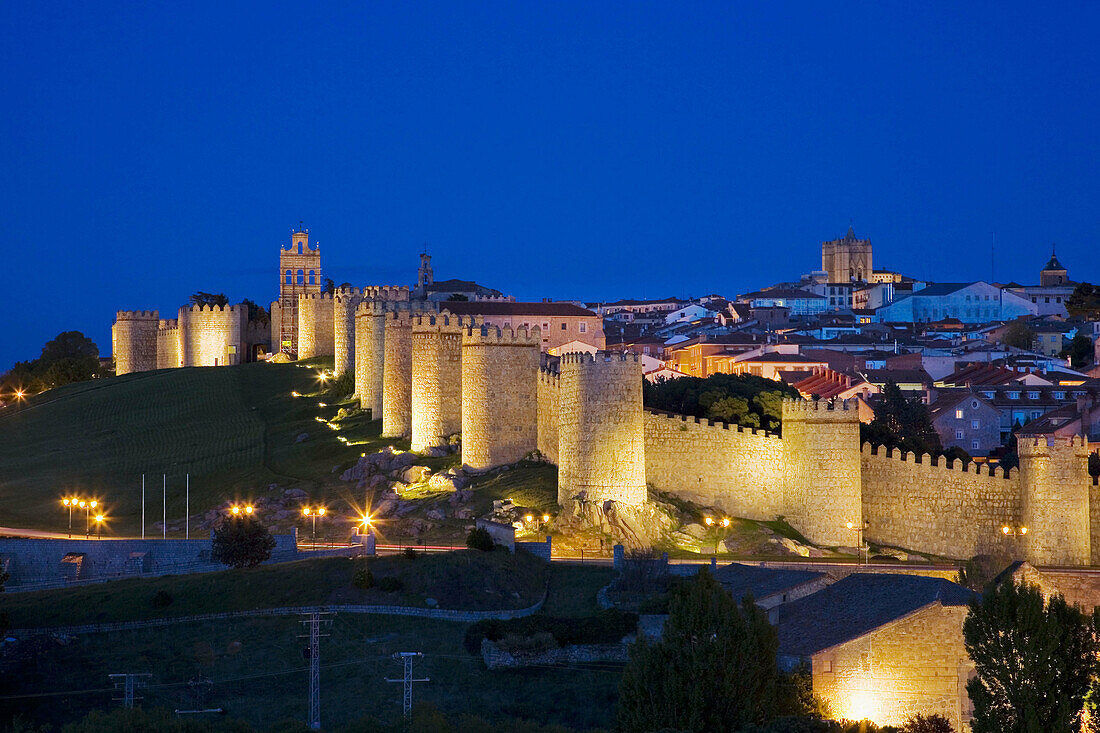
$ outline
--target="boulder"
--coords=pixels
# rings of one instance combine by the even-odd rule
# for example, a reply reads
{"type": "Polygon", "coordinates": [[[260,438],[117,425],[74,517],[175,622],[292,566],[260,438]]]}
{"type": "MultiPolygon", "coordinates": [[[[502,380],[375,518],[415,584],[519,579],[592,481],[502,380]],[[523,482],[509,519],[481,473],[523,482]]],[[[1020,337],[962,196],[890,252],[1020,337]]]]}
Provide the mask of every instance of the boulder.
{"type": "Polygon", "coordinates": [[[462,481],[453,476],[445,474],[435,474],[428,481],[429,488],[436,491],[456,491],[461,487],[458,482],[462,481]]]}
{"type": "Polygon", "coordinates": [[[302,489],[292,488],[284,491],[284,496],[293,500],[298,500],[308,498],[308,493],[302,489]]]}
{"type": "Polygon", "coordinates": [[[696,539],[702,539],[713,532],[707,527],[697,523],[691,523],[681,528],[679,531],[696,539]]]}
{"type": "Polygon", "coordinates": [[[405,484],[415,484],[420,483],[428,479],[431,475],[431,471],[428,467],[420,465],[413,465],[403,469],[400,473],[399,477],[405,484]]]}
{"type": "Polygon", "coordinates": [[[295,443],[300,443],[305,441],[310,438],[310,434],[306,432],[302,432],[295,437],[295,443]]]}
{"type": "Polygon", "coordinates": [[[432,509],[425,512],[425,518],[436,521],[441,521],[445,519],[445,515],[443,511],[439,509],[432,509]]]}
{"type": "Polygon", "coordinates": [[[472,490],[464,489],[465,490],[460,490],[451,495],[448,500],[450,504],[457,505],[469,501],[473,494],[472,490]]]}
{"type": "Polygon", "coordinates": [[[435,458],[445,457],[449,453],[446,449],[441,447],[433,446],[425,449],[422,453],[425,456],[435,458]]]}
{"type": "Polygon", "coordinates": [[[397,508],[399,504],[398,500],[394,499],[384,499],[373,508],[372,514],[376,517],[386,517],[393,513],[397,508]]]}

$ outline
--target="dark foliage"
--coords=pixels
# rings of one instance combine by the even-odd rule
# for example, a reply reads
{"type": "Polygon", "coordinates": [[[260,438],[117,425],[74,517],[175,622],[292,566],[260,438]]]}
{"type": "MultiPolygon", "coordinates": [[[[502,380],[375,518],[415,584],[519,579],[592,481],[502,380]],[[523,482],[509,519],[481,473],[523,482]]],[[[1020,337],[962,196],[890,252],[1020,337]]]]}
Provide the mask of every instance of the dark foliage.
{"type": "Polygon", "coordinates": [[[1069,358],[1072,367],[1076,369],[1081,369],[1086,368],[1091,365],[1093,361],[1094,351],[1093,343],[1084,332],[1078,331],[1061,354],[1062,357],[1069,358]]]}
{"type": "Polygon", "coordinates": [[[839,721],[803,716],[784,716],[762,725],[746,727],[741,733],[899,733],[899,729],[891,726],[879,726],[869,721],[839,721]]]}
{"type": "Polygon", "coordinates": [[[506,636],[529,637],[548,632],[559,645],[615,643],[637,630],[637,614],[623,612],[616,609],[608,609],[594,615],[580,618],[560,618],[538,615],[510,620],[488,619],[476,622],[467,628],[463,642],[467,651],[472,654],[479,654],[482,640],[499,641],[506,636]]]}
{"type": "Polygon", "coordinates": [[[1087,320],[1100,320],[1100,286],[1096,286],[1086,282],[1082,282],[1077,285],[1074,291],[1066,300],[1065,304],[1069,315],[1083,318],[1087,320]]]}
{"type": "Polygon", "coordinates": [[[190,305],[195,306],[223,306],[228,305],[228,297],[223,293],[210,293],[203,291],[198,291],[190,296],[189,301],[190,305]]]}
{"type": "Polygon", "coordinates": [[[901,729],[901,733],[955,733],[954,729],[949,720],[943,716],[938,714],[932,714],[927,716],[920,714],[908,716],[901,729]]]}
{"type": "Polygon", "coordinates": [[[269,530],[255,516],[235,516],[227,519],[215,530],[212,542],[212,559],[235,568],[253,567],[269,559],[276,543],[269,530]]]}
{"type": "Polygon", "coordinates": [[[327,277],[323,279],[322,292],[331,294],[335,292],[336,288],[336,283],[330,278],[327,277]]]}
{"type": "Polygon", "coordinates": [[[1099,647],[1093,621],[1077,607],[1068,605],[1062,596],[1056,595],[1045,601],[1037,585],[1004,583],[986,588],[981,597],[971,602],[963,630],[967,652],[975,664],[976,676],[967,683],[967,691],[974,706],[973,733],[1061,731],[1078,730],[1090,686],[1100,672],[1099,647]]]}
{"type": "Polygon", "coordinates": [[[379,579],[376,584],[377,588],[384,592],[390,593],[402,590],[404,586],[403,582],[399,578],[392,576],[386,576],[379,579]]]}
{"type": "Polygon", "coordinates": [[[406,547],[402,552],[403,557],[409,560],[415,560],[419,558],[419,554],[414,548],[410,547],[406,547]]]}
{"type": "Polygon", "coordinates": [[[466,546],[471,549],[487,552],[493,551],[495,545],[490,534],[486,529],[476,527],[471,529],[466,539],[466,546]]]}
{"type": "Polygon", "coordinates": [[[243,299],[240,304],[247,306],[249,310],[248,320],[254,322],[261,324],[268,324],[270,321],[270,316],[267,310],[262,306],[249,299],[243,299]]]}
{"type": "Polygon", "coordinates": [[[1100,477],[1100,452],[1094,451],[1088,456],[1088,472],[1091,477],[1100,477]]]}
{"type": "Polygon", "coordinates": [[[977,592],[982,592],[995,577],[1009,565],[1011,561],[1006,557],[1000,555],[978,554],[964,562],[958,571],[957,583],[977,592]]]}
{"type": "Polygon", "coordinates": [[[461,302],[469,300],[468,296],[460,293],[452,293],[447,299],[448,302],[461,302]]]}
{"type": "Polygon", "coordinates": [[[368,564],[364,563],[356,571],[353,578],[353,585],[357,588],[365,590],[372,588],[376,585],[373,574],[368,564]]]}
{"type": "Polygon", "coordinates": [[[686,377],[650,384],[647,380],[643,385],[643,399],[646,407],[691,416],[728,422],[750,427],[758,427],[777,432],[780,428],[782,401],[784,397],[799,398],[799,392],[785,383],[750,375],[715,374],[705,378],[686,377]]]}
{"type": "Polygon", "coordinates": [[[870,424],[861,424],[861,441],[874,445],[903,450],[919,455],[925,453],[935,457],[942,453],[942,446],[938,435],[933,427],[927,407],[917,398],[907,397],[894,382],[887,382],[875,407],[874,418],[870,424]]]}
{"type": "Polygon", "coordinates": [[[1031,350],[1034,344],[1035,334],[1027,325],[1024,321],[1016,320],[1009,324],[1005,330],[1001,338],[1002,343],[1008,346],[1025,350],[1031,350]]]}
{"type": "Polygon", "coordinates": [[[667,589],[668,567],[661,553],[653,548],[638,548],[626,552],[621,572],[615,583],[615,590],[619,591],[644,594],[662,592],[667,589]]]}
{"type": "Polygon", "coordinates": [[[165,608],[171,605],[174,599],[170,593],[163,589],[159,589],[150,599],[150,606],[153,608],[165,608]]]}
{"type": "Polygon", "coordinates": [[[631,660],[623,673],[617,717],[620,731],[653,731],[665,727],[721,733],[739,731],[748,726],[767,722],[777,716],[776,634],[763,611],[747,596],[739,606],[704,567],[673,599],[662,638],[653,645],[640,638],[631,649],[631,660]]]}
{"type": "Polygon", "coordinates": [[[29,395],[49,389],[102,376],[104,371],[100,368],[98,348],[93,341],[77,330],[61,333],[43,346],[39,358],[29,361],[19,362],[0,378],[0,398],[18,390],[29,395]]]}

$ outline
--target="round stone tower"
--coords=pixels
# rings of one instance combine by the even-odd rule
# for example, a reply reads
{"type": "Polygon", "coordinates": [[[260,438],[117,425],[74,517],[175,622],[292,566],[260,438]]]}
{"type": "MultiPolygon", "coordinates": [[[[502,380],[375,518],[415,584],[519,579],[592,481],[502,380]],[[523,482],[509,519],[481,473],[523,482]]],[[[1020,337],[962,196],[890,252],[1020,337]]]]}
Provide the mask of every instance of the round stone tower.
{"type": "Polygon", "coordinates": [[[355,310],[364,297],[358,288],[344,288],[334,292],[333,303],[334,365],[334,374],[338,376],[355,368],[355,310]]]}
{"type": "Polygon", "coordinates": [[[558,438],[559,448],[559,505],[569,506],[574,498],[580,495],[590,501],[598,502],[610,500],[633,506],[643,505],[647,499],[645,474],[644,423],[642,400],[642,368],[636,356],[614,352],[599,352],[594,354],[572,353],[561,356],[558,438]]]}
{"type": "Polygon", "coordinates": [[[355,314],[355,394],[359,398],[361,409],[371,409],[373,419],[378,419],[383,415],[384,337],[384,328],[387,311],[384,303],[376,301],[364,301],[358,305],[355,314]]]}
{"type": "Polygon", "coordinates": [[[415,451],[446,445],[448,437],[462,430],[461,406],[462,402],[462,331],[467,324],[462,317],[444,311],[438,314],[426,314],[415,316],[412,321],[411,416],[411,449],[415,451]]]}
{"type": "Polygon", "coordinates": [[[298,307],[298,359],[307,359],[312,357],[334,355],[334,333],[333,329],[334,305],[332,293],[307,293],[299,296],[298,307]]]}
{"type": "MultiPolygon", "coordinates": [[[[785,516],[789,523],[812,542],[828,546],[857,546],[863,538],[861,459],[858,408],[855,401],[793,400],[787,399],[782,404],[782,437],[786,479],[784,496],[785,516]]],[[[874,527],[867,527],[867,533],[873,537],[874,527]]]]}
{"type": "Polygon", "coordinates": [[[1087,471],[1089,444],[1086,438],[1075,436],[1070,437],[1020,436],[1017,441],[1020,466],[1021,525],[1028,530],[1022,541],[1026,560],[1035,565],[1088,565],[1091,561],[1089,488],[1091,481],[1087,471]]]}
{"type": "Polygon", "coordinates": [[[115,359],[115,370],[117,375],[157,369],[157,335],[159,324],[159,313],[155,311],[117,311],[116,320],[112,327],[112,353],[115,359]]]}
{"type": "Polygon", "coordinates": [[[538,440],[537,385],[540,354],[541,329],[483,326],[466,328],[462,336],[461,378],[462,459],[465,464],[478,470],[516,462],[536,449],[538,440]]]}
{"type": "Polygon", "coordinates": [[[412,353],[412,324],[413,314],[409,311],[400,310],[386,313],[383,323],[384,337],[382,401],[382,437],[408,437],[411,433],[412,353]]]}

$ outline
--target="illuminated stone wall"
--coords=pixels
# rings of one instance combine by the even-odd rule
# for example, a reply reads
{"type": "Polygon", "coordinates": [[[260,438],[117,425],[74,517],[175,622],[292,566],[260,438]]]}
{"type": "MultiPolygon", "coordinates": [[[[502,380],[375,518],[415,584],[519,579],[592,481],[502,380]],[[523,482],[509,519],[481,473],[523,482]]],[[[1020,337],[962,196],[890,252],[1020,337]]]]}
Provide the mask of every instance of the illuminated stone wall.
{"type": "Polygon", "coordinates": [[[387,312],[383,303],[364,301],[357,306],[354,318],[355,350],[354,357],[355,379],[355,395],[360,401],[361,408],[372,410],[372,420],[382,417],[384,352],[384,323],[387,312]]]}
{"type": "Polygon", "coordinates": [[[157,335],[159,316],[158,311],[117,311],[116,320],[112,327],[112,354],[115,360],[115,370],[118,375],[149,370],[157,368],[157,335]]]}
{"type": "Polygon", "coordinates": [[[176,368],[183,366],[180,345],[180,336],[178,319],[163,319],[159,322],[157,336],[157,368],[176,368]]]}
{"type": "Polygon", "coordinates": [[[334,303],[332,293],[306,293],[298,296],[298,359],[307,359],[318,356],[331,356],[334,352],[334,303]]]}
{"type": "Polygon", "coordinates": [[[462,330],[469,322],[444,310],[439,314],[426,314],[415,316],[412,321],[411,418],[411,449],[417,452],[431,447],[446,445],[448,437],[461,431],[462,379],[461,363],[462,351],[462,330]]]}
{"type": "Polygon", "coordinates": [[[396,311],[386,315],[384,325],[383,383],[382,396],[382,437],[410,437],[412,427],[412,330],[412,314],[408,311],[396,311]]]}
{"type": "Polygon", "coordinates": [[[558,424],[560,405],[560,380],[556,362],[539,368],[536,388],[537,394],[537,448],[546,460],[554,464],[558,464],[558,424]]]}
{"type": "Polygon", "coordinates": [[[1091,562],[1090,490],[1092,481],[1087,472],[1087,461],[1090,449],[1087,439],[1075,436],[1071,438],[1038,438],[1019,436],[1018,441],[1021,493],[1021,523],[1030,529],[1023,539],[1026,559],[1034,565],[1085,565],[1091,562]]]}
{"type": "Polygon", "coordinates": [[[764,431],[701,419],[648,410],[645,415],[645,442],[646,480],[657,488],[705,506],[716,506],[732,516],[770,520],[783,513],[783,446],[779,438],[764,431]]]}
{"type": "Polygon", "coordinates": [[[558,428],[559,503],[568,507],[574,497],[582,493],[592,502],[611,500],[630,505],[640,505],[647,501],[644,414],[642,407],[642,371],[636,355],[599,351],[596,355],[577,353],[562,355],[560,363],[560,404],[558,428]]]}
{"type": "Polygon", "coordinates": [[[220,366],[241,363],[246,360],[244,338],[248,316],[248,307],[243,305],[223,306],[204,305],[181,308],[179,312],[180,353],[183,366],[220,366]]]}
{"type": "Polygon", "coordinates": [[[536,449],[538,441],[537,391],[541,330],[537,327],[516,329],[482,326],[466,328],[462,334],[461,375],[462,462],[477,470],[517,462],[536,449]]]}
{"type": "Polygon", "coordinates": [[[964,606],[943,606],[936,602],[916,612],[858,638],[820,652],[812,657],[813,692],[827,703],[834,717],[860,720],[866,718],[878,724],[900,725],[911,714],[941,714],[949,720],[956,731],[969,730],[969,704],[965,684],[973,667],[964,648],[962,626],[968,609],[964,606]]]}
{"type": "Polygon", "coordinates": [[[333,305],[334,375],[338,376],[355,368],[355,319],[356,309],[363,298],[362,291],[358,288],[343,288],[334,292],[333,305]]]}

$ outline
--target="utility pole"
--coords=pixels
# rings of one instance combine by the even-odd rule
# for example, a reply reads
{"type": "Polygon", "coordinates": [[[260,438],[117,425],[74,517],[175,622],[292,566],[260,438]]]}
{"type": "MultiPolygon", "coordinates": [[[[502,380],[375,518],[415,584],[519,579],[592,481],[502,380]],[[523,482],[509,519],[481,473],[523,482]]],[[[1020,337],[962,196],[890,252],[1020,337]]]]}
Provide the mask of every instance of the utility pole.
{"type": "Polygon", "coordinates": [[[189,472],[186,476],[185,503],[185,539],[189,539],[189,472]]]}
{"type": "Polygon", "coordinates": [[[166,540],[166,474],[162,474],[162,538],[166,540]]]}
{"type": "Polygon", "coordinates": [[[116,701],[121,701],[124,707],[129,709],[133,708],[135,699],[141,700],[141,697],[135,697],[135,690],[145,686],[145,679],[153,676],[149,673],[118,673],[107,675],[114,681],[115,689],[122,692],[122,697],[112,698],[116,701]]]}
{"type": "Polygon", "coordinates": [[[146,475],[142,474],[142,494],[141,517],[141,538],[145,540],[145,501],[146,497],[145,476],[146,475]]]}
{"type": "Polygon", "coordinates": [[[412,705],[412,683],[428,682],[430,678],[412,679],[413,659],[423,656],[418,652],[398,652],[393,654],[394,659],[403,663],[404,672],[403,679],[386,679],[387,682],[403,682],[403,708],[404,724],[407,731],[409,725],[412,705]]]}
{"type": "MultiPolygon", "coordinates": [[[[320,634],[321,617],[333,615],[329,612],[313,611],[302,615],[308,617],[300,623],[309,626],[309,647],[303,651],[308,657],[310,662],[309,679],[309,706],[308,725],[311,730],[320,730],[319,669],[319,639],[329,634],[320,634]]],[[[303,635],[299,638],[307,638],[307,635],[303,635]]],[[[323,620],[328,623],[328,618],[323,620]]]]}

